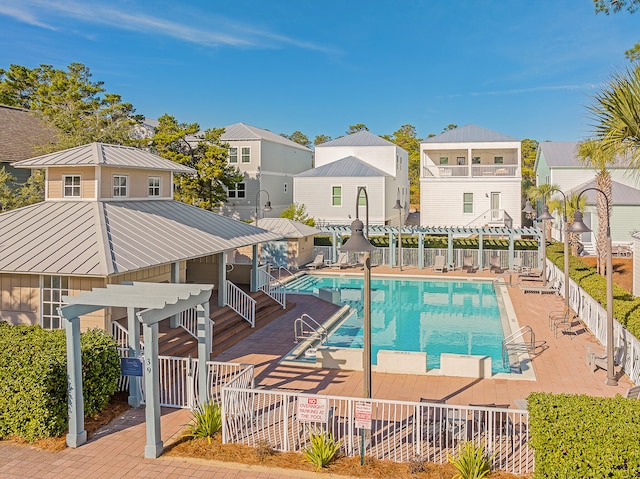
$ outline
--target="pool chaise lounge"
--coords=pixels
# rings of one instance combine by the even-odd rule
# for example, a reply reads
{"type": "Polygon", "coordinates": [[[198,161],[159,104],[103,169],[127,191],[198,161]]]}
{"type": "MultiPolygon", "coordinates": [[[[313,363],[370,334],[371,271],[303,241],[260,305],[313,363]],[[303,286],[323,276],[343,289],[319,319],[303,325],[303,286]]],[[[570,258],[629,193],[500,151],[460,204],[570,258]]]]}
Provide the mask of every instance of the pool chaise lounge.
{"type": "Polygon", "coordinates": [[[528,293],[549,294],[557,294],[559,291],[557,286],[532,286],[520,284],[519,286],[521,290],[524,294],[528,293]]]}

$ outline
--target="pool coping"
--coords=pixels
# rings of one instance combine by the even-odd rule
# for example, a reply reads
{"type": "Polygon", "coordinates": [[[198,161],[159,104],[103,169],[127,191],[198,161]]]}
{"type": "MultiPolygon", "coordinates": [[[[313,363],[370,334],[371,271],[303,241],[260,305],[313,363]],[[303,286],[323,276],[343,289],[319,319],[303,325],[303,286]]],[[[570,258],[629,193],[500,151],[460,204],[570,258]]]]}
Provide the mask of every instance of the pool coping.
{"type": "MultiPolygon", "coordinates": [[[[521,328],[508,291],[508,285],[504,277],[488,278],[461,276],[416,275],[401,275],[385,273],[380,273],[370,276],[374,278],[383,278],[403,280],[435,280],[479,282],[494,283],[503,331],[506,336],[521,328]]],[[[299,359],[303,352],[311,348],[318,348],[321,340],[318,336],[305,339],[299,343],[286,355],[278,363],[291,366],[314,368],[322,368],[317,362],[299,359]]],[[[521,373],[496,373],[485,379],[495,379],[537,381],[530,355],[526,352],[519,352],[516,359],[519,364],[521,373]]],[[[282,282],[285,284],[308,274],[312,274],[320,276],[336,276],[343,277],[354,276],[361,277],[362,273],[349,271],[335,270],[329,271],[315,270],[311,272],[302,271],[282,282]]],[[[331,332],[349,317],[352,309],[347,305],[343,305],[341,309],[331,316],[322,324],[327,331],[331,332]]],[[[419,375],[436,376],[442,376],[440,369],[430,369],[419,375]]],[[[372,371],[376,371],[377,367],[372,364],[372,371]]],[[[299,294],[310,294],[319,296],[312,293],[295,293],[299,294]]]]}

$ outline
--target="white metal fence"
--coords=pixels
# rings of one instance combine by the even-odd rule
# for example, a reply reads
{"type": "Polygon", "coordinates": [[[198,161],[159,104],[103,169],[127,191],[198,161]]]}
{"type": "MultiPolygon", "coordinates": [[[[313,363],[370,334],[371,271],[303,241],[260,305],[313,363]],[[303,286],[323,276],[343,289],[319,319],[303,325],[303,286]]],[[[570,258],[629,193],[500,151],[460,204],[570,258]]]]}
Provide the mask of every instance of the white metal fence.
{"type": "Polygon", "coordinates": [[[256,301],[249,295],[230,281],[228,279],[225,283],[226,287],[225,299],[226,297],[226,304],[230,307],[242,317],[251,324],[252,329],[255,325],[255,313],[256,301]]]}
{"type": "MultiPolygon", "coordinates": [[[[607,318],[606,309],[581,288],[573,279],[569,278],[569,305],[578,315],[587,327],[602,344],[606,344],[606,322],[607,318]]],[[[640,341],[621,325],[618,321],[614,319],[614,349],[619,350],[621,354],[616,354],[614,359],[635,384],[640,385],[640,341]]],[[[550,281],[558,283],[560,294],[564,295],[564,274],[552,261],[547,260],[547,269],[550,281]]]]}
{"type": "Polygon", "coordinates": [[[265,441],[273,448],[282,451],[301,451],[309,446],[309,434],[320,430],[329,431],[339,443],[342,454],[353,456],[359,454],[363,445],[367,456],[399,462],[405,462],[417,459],[438,463],[447,463],[447,454],[454,454],[463,442],[472,441],[494,456],[493,468],[519,474],[526,474],[533,471],[533,450],[528,446],[529,436],[528,412],[523,410],[510,410],[505,407],[457,406],[426,402],[412,402],[330,396],[310,396],[325,405],[323,421],[307,422],[298,417],[298,402],[309,395],[273,390],[257,390],[239,387],[235,380],[222,388],[223,419],[223,443],[243,443],[254,447],[265,441]],[[363,430],[356,429],[356,403],[367,403],[371,405],[371,432],[363,434],[363,430]]]}
{"type": "Polygon", "coordinates": [[[257,277],[258,281],[258,289],[262,291],[281,305],[286,309],[286,286],[279,280],[267,272],[266,267],[258,268],[258,273],[257,277]]]}

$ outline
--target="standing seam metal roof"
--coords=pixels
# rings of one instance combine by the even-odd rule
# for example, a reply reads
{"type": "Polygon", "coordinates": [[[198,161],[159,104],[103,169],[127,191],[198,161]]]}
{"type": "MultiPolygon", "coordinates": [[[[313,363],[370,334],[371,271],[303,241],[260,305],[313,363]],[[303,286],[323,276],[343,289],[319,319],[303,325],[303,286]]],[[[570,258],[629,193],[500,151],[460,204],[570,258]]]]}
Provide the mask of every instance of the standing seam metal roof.
{"type": "Polygon", "coordinates": [[[188,167],[138,148],[100,143],[93,143],[17,162],[12,165],[21,168],[39,168],[69,166],[108,166],[144,169],[152,169],[192,174],[196,171],[188,167]]]}
{"type": "MultiPolygon", "coordinates": [[[[622,205],[628,206],[633,205],[640,205],[640,190],[618,182],[612,181],[611,184],[612,188],[611,193],[612,198],[610,198],[611,206],[622,205]]],[[[597,186],[595,180],[591,180],[570,190],[569,194],[573,193],[578,194],[588,188],[596,188],[597,186]]],[[[595,205],[597,202],[597,197],[601,195],[596,190],[588,190],[583,195],[587,200],[587,205],[595,205]]]]}
{"type": "Polygon", "coordinates": [[[364,130],[326,142],[316,146],[316,148],[350,146],[397,146],[397,145],[366,130],[364,130]]]}
{"type": "Polygon", "coordinates": [[[467,125],[450,130],[438,135],[422,140],[422,143],[462,143],[485,142],[518,142],[521,140],[472,124],[467,125]]]}
{"type": "Polygon", "coordinates": [[[282,236],[224,216],[173,200],[160,201],[111,202],[49,201],[0,214],[0,272],[72,275],[106,276],[218,253],[227,250],[282,238],[282,236]]]}
{"type": "MultiPolygon", "coordinates": [[[[582,162],[578,154],[579,142],[553,142],[547,141],[539,143],[540,152],[546,163],[549,168],[558,167],[592,169],[588,163],[582,162]]],[[[608,168],[627,168],[629,161],[620,156],[616,156],[614,164],[608,166],[608,168]]]]}
{"type": "Polygon", "coordinates": [[[383,171],[370,165],[371,164],[352,156],[344,158],[316,168],[314,168],[298,174],[294,177],[368,177],[391,176],[383,171]]]}
{"type": "Polygon", "coordinates": [[[257,140],[265,140],[310,152],[310,149],[273,132],[241,123],[237,123],[235,124],[224,127],[225,131],[220,138],[224,141],[257,140]]]}

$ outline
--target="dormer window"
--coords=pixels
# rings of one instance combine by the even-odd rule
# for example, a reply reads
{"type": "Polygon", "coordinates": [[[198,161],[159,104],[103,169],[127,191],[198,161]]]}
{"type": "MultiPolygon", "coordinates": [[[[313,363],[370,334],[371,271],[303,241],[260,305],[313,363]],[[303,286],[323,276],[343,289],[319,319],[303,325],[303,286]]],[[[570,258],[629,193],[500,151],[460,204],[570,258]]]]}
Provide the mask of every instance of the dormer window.
{"type": "Polygon", "coordinates": [[[148,196],[151,197],[159,197],[160,195],[160,177],[154,176],[149,176],[148,179],[148,196]]]}
{"type": "Polygon", "coordinates": [[[127,176],[119,175],[113,175],[113,197],[127,197],[127,176]]]}
{"type": "Polygon", "coordinates": [[[63,177],[64,189],[64,197],[81,197],[81,187],[80,185],[81,179],[80,175],[66,175],[63,177]]]}

